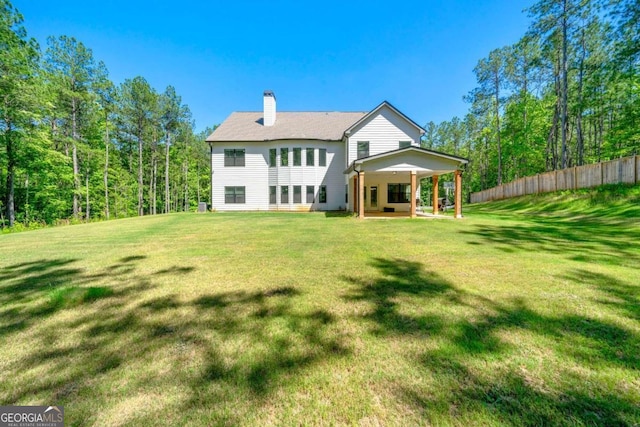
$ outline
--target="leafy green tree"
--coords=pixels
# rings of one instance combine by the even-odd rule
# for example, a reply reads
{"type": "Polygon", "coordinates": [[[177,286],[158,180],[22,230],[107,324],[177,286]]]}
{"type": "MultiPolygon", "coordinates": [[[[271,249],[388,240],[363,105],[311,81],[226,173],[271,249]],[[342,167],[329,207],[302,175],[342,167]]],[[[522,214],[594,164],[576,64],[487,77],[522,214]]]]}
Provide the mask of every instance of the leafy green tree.
{"type": "Polygon", "coordinates": [[[499,186],[502,182],[502,161],[501,128],[500,124],[501,114],[503,108],[504,96],[503,90],[506,86],[506,75],[507,60],[511,55],[511,51],[510,47],[505,47],[501,49],[496,49],[491,52],[488,57],[480,60],[474,70],[478,83],[478,87],[473,90],[468,98],[474,105],[476,111],[487,113],[491,111],[492,117],[492,126],[494,129],[494,135],[496,139],[497,153],[497,183],[499,186]]]}
{"type": "Polygon", "coordinates": [[[132,133],[128,136],[137,142],[138,161],[137,165],[138,169],[137,178],[137,212],[139,216],[144,215],[144,209],[143,150],[145,145],[145,141],[150,131],[153,113],[152,114],[157,102],[157,94],[154,90],[143,77],[139,76],[132,79],[128,79],[124,81],[120,87],[120,113],[123,117],[123,121],[129,124],[129,128],[132,133]]]}
{"type": "Polygon", "coordinates": [[[27,38],[26,29],[22,26],[23,16],[7,0],[0,0],[0,140],[6,151],[6,214],[9,227],[13,226],[16,218],[15,205],[15,189],[16,169],[19,165],[19,159],[26,140],[33,133],[33,124],[38,115],[38,93],[36,83],[36,78],[38,58],[38,46],[34,39],[27,38]]]}
{"type": "Polygon", "coordinates": [[[78,146],[86,143],[85,132],[94,118],[90,115],[94,112],[92,109],[95,98],[93,85],[104,78],[101,74],[104,70],[96,64],[91,50],[72,36],[48,37],[48,48],[46,52],[44,65],[55,97],[54,101],[55,109],[53,120],[54,126],[54,137],[61,140],[66,154],[68,155],[70,145],[73,170],[73,217],[78,219],[80,211],[81,186],[80,181],[80,164],[78,156],[78,146]]]}
{"type": "Polygon", "coordinates": [[[170,211],[170,150],[172,138],[181,124],[190,119],[190,113],[187,106],[182,105],[182,101],[180,96],[178,96],[173,86],[168,86],[165,91],[160,97],[160,102],[161,116],[160,121],[163,129],[165,140],[165,171],[164,212],[167,213],[170,211]]]}

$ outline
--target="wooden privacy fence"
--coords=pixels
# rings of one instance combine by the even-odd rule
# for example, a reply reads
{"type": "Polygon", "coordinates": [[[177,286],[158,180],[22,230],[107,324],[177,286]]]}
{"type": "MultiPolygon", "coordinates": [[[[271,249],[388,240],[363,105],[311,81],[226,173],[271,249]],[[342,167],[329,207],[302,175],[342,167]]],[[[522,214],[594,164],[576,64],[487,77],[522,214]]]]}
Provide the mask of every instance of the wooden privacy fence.
{"type": "Polygon", "coordinates": [[[640,156],[635,155],[610,161],[558,170],[532,176],[526,177],[479,192],[471,193],[471,203],[477,203],[526,195],[594,187],[606,184],[626,183],[633,184],[640,182],[640,156]]]}

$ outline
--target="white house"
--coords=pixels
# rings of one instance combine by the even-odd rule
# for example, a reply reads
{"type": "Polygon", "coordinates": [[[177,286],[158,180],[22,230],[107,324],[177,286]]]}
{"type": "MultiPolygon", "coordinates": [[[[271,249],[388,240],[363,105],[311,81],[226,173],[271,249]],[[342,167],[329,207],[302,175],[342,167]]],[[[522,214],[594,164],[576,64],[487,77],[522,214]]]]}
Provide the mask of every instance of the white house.
{"type": "Polygon", "coordinates": [[[426,131],[385,100],[370,112],[277,112],[275,93],[265,90],[263,100],[264,110],[259,112],[233,112],[207,139],[211,149],[212,207],[220,211],[246,210],[297,211],[322,210],[350,210],[363,217],[368,213],[384,211],[405,212],[412,217],[416,215],[416,199],[419,194],[419,179],[434,176],[434,214],[437,214],[437,179],[439,175],[454,172],[456,185],[456,216],[461,217],[461,168],[469,161],[459,157],[420,148],[420,138],[426,131]]]}

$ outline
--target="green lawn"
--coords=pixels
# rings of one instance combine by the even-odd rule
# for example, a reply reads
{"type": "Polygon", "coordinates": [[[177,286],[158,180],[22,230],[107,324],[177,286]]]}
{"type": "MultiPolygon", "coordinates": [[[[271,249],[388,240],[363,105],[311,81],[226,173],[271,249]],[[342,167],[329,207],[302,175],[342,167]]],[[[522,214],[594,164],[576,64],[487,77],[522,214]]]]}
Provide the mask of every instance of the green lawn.
{"type": "Polygon", "coordinates": [[[68,425],[640,425],[640,188],[615,188],[571,195],[548,195],[465,208],[465,220],[358,219],[326,214],[180,214],[140,218],[0,235],[0,404],[63,404],[68,425]]]}

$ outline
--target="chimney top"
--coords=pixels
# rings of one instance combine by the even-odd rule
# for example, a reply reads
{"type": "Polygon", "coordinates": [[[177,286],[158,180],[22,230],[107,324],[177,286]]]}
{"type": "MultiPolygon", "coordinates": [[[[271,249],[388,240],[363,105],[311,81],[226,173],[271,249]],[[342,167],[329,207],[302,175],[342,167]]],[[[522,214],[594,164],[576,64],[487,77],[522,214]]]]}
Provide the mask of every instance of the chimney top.
{"type": "Polygon", "coordinates": [[[263,126],[274,126],[276,119],[276,101],[275,94],[270,90],[265,90],[263,98],[263,126]]]}

